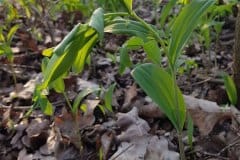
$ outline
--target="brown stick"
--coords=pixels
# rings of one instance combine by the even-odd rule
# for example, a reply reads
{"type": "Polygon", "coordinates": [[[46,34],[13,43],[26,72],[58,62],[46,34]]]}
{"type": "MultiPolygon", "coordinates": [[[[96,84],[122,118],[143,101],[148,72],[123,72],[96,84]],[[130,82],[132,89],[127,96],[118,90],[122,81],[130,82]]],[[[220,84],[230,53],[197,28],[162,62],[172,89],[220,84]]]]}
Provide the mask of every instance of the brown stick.
{"type": "Polygon", "coordinates": [[[237,104],[237,108],[240,109],[240,8],[239,6],[240,4],[238,4],[238,14],[236,19],[235,32],[235,42],[234,46],[233,61],[233,77],[237,90],[238,99],[237,104]]]}

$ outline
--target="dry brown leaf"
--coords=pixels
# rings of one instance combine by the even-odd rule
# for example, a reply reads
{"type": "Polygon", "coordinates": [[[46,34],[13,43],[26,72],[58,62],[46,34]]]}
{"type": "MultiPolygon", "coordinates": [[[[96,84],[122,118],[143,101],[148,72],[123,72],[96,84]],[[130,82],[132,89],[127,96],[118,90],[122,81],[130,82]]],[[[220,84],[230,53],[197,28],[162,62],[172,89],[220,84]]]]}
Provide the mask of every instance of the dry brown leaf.
{"type": "Polygon", "coordinates": [[[130,106],[132,102],[132,101],[137,95],[137,88],[135,84],[134,84],[131,86],[126,90],[125,91],[125,95],[124,102],[122,108],[122,110],[124,110],[130,106]]]}
{"type": "Polygon", "coordinates": [[[147,122],[139,117],[138,114],[138,110],[135,106],[130,112],[126,113],[118,113],[117,116],[118,117],[117,124],[124,132],[121,133],[123,134],[118,135],[118,139],[121,141],[128,141],[132,139],[132,137],[136,136],[140,136],[147,135],[150,128],[147,122]]]}
{"type": "Polygon", "coordinates": [[[132,137],[131,141],[129,142],[122,142],[118,148],[117,152],[109,159],[112,160],[159,160],[179,160],[179,155],[177,152],[171,151],[168,148],[168,143],[166,139],[162,137],[160,140],[157,136],[145,135],[146,136],[136,137],[132,137]]]}
{"type": "Polygon", "coordinates": [[[47,140],[46,144],[41,147],[40,148],[39,150],[41,154],[46,155],[50,155],[54,153],[56,153],[56,151],[59,145],[60,141],[60,135],[59,135],[55,132],[54,127],[50,130],[49,136],[47,140]]]}
{"type": "Polygon", "coordinates": [[[226,119],[231,119],[233,115],[230,109],[222,109],[214,102],[209,101],[207,100],[199,99],[189,96],[184,96],[185,101],[187,108],[187,109],[191,116],[195,125],[199,128],[200,133],[203,135],[207,135],[211,132],[213,128],[217,123],[222,121],[226,119]]]}
{"type": "Polygon", "coordinates": [[[39,136],[42,132],[47,130],[48,129],[50,124],[49,120],[45,119],[44,120],[40,118],[36,118],[34,119],[33,119],[29,125],[26,130],[28,137],[34,137],[39,136]]]}
{"type": "Polygon", "coordinates": [[[107,159],[109,151],[110,151],[112,142],[113,142],[114,136],[112,132],[105,132],[101,137],[101,143],[103,151],[103,158],[106,159],[107,159]]]}

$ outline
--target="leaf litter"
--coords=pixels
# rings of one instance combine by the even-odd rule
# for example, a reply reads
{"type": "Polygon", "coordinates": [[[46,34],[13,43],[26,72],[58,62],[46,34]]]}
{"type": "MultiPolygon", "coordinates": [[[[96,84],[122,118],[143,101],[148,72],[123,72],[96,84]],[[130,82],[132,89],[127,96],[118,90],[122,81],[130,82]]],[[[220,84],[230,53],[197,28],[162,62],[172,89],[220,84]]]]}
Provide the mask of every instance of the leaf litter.
{"type": "MultiPolygon", "coordinates": [[[[93,63],[96,59],[97,64],[87,68],[82,75],[69,80],[69,87],[67,91],[74,95],[80,91],[87,87],[96,87],[103,86],[106,88],[112,83],[117,82],[116,89],[113,96],[113,101],[114,113],[109,115],[99,114],[99,100],[85,98],[84,103],[88,106],[86,112],[80,111],[75,116],[64,108],[65,104],[62,99],[61,105],[56,105],[56,114],[52,117],[43,116],[39,110],[33,111],[29,118],[22,118],[27,108],[31,108],[31,100],[34,86],[37,79],[40,66],[40,49],[52,46],[52,40],[41,42],[37,42],[30,33],[22,30],[17,34],[18,42],[14,41],[14,51],[16,54],[14,60],[15,68],[18,72],[17,76],[20,86],[18,94],[13,92],[14,88],[11,84],[12,78],[9,69],[5,66],[8,62],[4,59],[0,59],[5,64],[0,66],[1,93],[0,98],[0,117],[1,121],[0,126],[0,159],[17,159],[21,160],[34,159],[87,159],[98,159],[101,149],[103,153],[103,159],[168,159],[172,160],[179,159],[178,149],[176,147],[176,135],[166,118],[157,105],[147,99],[145,95],[134,83],[128,72],[125,72],[121,77],[118,73],[118,67],[106,56],[106,52],[113,53],[118,56],[118,48],[126,39],[126,37],[107,35],[104,48],[98,47],[94,51],[93,63]],[[82,146],[83,150],[81,156],[79,150],[82,146]],[[29,65],[29,61],[34,63],[29,65]]],[[[224,29],[220,38],[221,46],[214,52],[220,65],[214,70],[209,69],[206,74],[205,69],[209,67],[205,53],[202,53],[201,46],[197,43],[192,46],[187,53],[187,58],[194,58],[198,64],[200,68],[193,69],[188,76],[179,77],[178,82],[186,95],[192,94],[198,99],[191,96],[185,96],[185,100],[188,111],[192,118],[195,126],[194,143],[192,150],[186,147],[186,152],[189,159],[202,159],[209,157],[208,159],[223,159],[227,157],[232,160],[236,160],[240,157],[239,144],[240,113],[237,109],[229,108],[224,108],[215,103],[226,98],[218,94],[224,91],[217,89],[223,85],[215,74],[216,70],[224,68],[231,73],[229,67],[231,60],[230,49],[232,45],[232,38],[228,36],[234,30],[224,29]],[[211,100],[216,102],[199,99],[200,98],[211,100]]],[[[145,56],[144,51],[130,52],[131,57],[135,63],[142,62],[145,56]]],[[[139,14],[143,14],[148,21],[153,21],[152,13],[148,13],[146,9],[137,8],[139,14]]],[[[58,43],[63,36],[62,31],[67,34],[66,30],[56,28],[55,36],[58,43]]],[[[63,98],[59,95],[49,95],[51,102],[57,102],[63,98]]],[[[234,26],[231,23],[227,26],[234,26]]],[[[45,36],[49,36],[46,31],[45,36]]]]}

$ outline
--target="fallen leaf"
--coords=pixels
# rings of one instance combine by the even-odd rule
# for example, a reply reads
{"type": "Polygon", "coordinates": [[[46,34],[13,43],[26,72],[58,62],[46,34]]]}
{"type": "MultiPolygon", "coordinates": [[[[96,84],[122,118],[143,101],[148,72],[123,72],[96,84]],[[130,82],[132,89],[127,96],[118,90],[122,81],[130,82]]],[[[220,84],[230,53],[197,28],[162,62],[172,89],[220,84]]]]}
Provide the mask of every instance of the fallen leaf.
{"type": "Polygon", "coordinates": [[[125,91],[125,95],[124,102],[122,106],[122,110],[126,110],[126,108],[127,108],[131,105],[132,101],[137,95],[137,88],[135,84],[134,84],[131,86],[126,90],[125,91]]]}
{"type": "Polygon", "coordinates": [[[117,116],[118,117],[117,124],[124,132],[121,134],[117,136],[120,141],[128,141],[132,139],[132,137],[139,136],[147,135],[150,128],[147,122],[139,117],[138,114],[138,109],[135,107],[133,107],[132,110],[127,113],[118,113],[117,116]]]}
{"type": "Polygon", "coordinates": [[[208,135],[212,130],[215,125],[220,122],[226,119],[231,119],[232,117],[232,113],[230,109],[231,108],[226,109],[222,109],[214,102],[209,101],[207,100],[199,99],[189,96],[184,96],[185,104],[186,102],[187,109],[191,116],[195,125],[199,128],[200,133],[203,135],[208,135]]]}

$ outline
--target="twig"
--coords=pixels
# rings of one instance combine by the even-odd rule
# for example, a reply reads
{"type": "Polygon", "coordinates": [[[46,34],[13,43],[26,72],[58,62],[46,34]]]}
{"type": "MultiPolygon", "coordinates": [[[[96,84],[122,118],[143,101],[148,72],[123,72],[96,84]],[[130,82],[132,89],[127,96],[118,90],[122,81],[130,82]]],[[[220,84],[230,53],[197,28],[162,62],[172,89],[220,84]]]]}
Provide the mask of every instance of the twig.
{"type": "Polygon", "coordinates": [[[123,150],[117,155],[113,158],[110,160],[115,160],[116,159],[122,154],[127,151],[127,150],[133,146],[133,144],[131,144],[123,150]]]}

